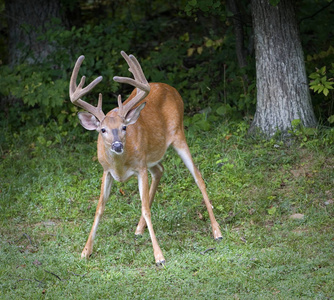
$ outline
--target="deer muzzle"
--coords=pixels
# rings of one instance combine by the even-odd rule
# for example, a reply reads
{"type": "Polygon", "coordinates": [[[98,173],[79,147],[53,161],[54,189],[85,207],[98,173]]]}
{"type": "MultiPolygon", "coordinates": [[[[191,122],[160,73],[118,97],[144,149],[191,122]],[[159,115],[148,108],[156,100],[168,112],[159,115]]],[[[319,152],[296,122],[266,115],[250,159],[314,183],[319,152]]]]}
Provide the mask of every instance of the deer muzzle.
{"type": "Polygon", "coordinates": [[[119,141],[114,141],[116,142],[112,143],[111,150],[117,154],[122,154],[124,149],[123,143],[119,141]]]}

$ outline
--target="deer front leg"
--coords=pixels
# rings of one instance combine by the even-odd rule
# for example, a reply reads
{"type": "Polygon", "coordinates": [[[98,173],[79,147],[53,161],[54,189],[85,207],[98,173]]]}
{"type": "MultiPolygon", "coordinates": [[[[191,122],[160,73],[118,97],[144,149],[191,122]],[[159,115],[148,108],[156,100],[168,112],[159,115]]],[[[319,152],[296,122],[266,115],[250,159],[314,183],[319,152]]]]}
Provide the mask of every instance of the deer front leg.
{"type": "Polygon", "coordinates": [[[149,201],[149,188],[148,175],[147,168],[143,168],[139,173],[138,177],[138,181],[139,189],[142,205],[142,215],[147,225],[147,227],[149,231],[152,243],[155,260],[157,265],[165,264],[165,260],[161,250],[159,246],[154,232],[153,227],[151,220],[151,215],[149,201]]]}
{"type": "Polygon", "coordinates": [[[86,258],[88,259],[91,255],[92,253],[94,240],[99,222],[104,211],[106,202],[108,200],[110,193],[112,182],[113,180],[110,173],[108,172],[104,172],[103,175],[102,180],[100,197],[98,203],[92,228],[85,246],[82,252],[81,257],[82,258],[86,258]]]}
{"type": "MultiPolygon", "coordinates": [[[[149,207],[151,208],[158,185],[163,174],[164,169],[161,163],[158,163],[158,164],[154,166],[149,169],[150,172],[152,177],[152,181],[149,192],[149,207]]],[[[137,226],[135,233],[135,235],[142,235],[146,226],[146,223],[144,218],[143,215],[142,215],[137,226]]]]}

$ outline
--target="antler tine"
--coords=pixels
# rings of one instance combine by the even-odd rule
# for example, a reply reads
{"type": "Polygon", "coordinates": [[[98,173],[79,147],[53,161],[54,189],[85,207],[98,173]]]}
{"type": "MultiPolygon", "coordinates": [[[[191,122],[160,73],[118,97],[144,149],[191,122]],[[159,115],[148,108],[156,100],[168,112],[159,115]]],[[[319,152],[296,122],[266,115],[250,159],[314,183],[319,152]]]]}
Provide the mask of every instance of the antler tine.
{"type": "Polygon", "coordinates": [[[101,122],[105,117],[105,115],[102,110],[102,94],[99,94],[99,98],[97,107],[94,106],[84,101],[80,98],[92,90],[98,83],[102,81],[102,76],[99,76],[86,87],[82,88],[85,82],[86,77],[84,76],[82,77],[78,86],[77,86],[76,82],[79,70],[82,63],[85,57],[82,54],[77,60],[71,76],[69,90],[70,99],[73,104],[91,113],[101,122]]]}
{"type": "Polygon", "coordinates": [[[134,75],[134,79],[126,77],[122,77],[116,76],[112,79],[117,82],[122,83],[127,83],[136,87],[144,91],[150,92],[149,91],[150,88],[145,76],[139,63],[136,58],[132,55],[128,56],[124,51],[121,51],[121,54],[128,64],[129,68],[129,71],[134,75]]]}
{"type": "Polygon", "coordinates": [[[131,66],[129,69],[130,72],[133,73],[135,80],[139,80],[141,83],[148,84],[147,80],[138,61],[135,56],[131,54],[128,57],[127,55],[123,50],[121,53],[128,63],[129,66],[131,66]]]}
{"type": "Polygon", "coordinates": [[[120,98],[118,99],[119,107],[119,114],[124,118],[129,110],[148,95],[150,91],[150,86],[145,76],[139,63],[136,58],[132,55],[128,56],[124,51],[121,51],[121,54],[128,64],[129,66],[129,71],[134,75],[134,79],[126,77],[122,77],[114,76],[113,80],[120,83],[126,83],[131,85],[137,88],[137,95],[124,105],[121,103],[120,98]]]}
{"type": "Polygon", "coordinates": [[[131,60],[132,59],[136,66],[136,70],[138,70],[138,74],[135,76],[138,76],[139,80],[144,83],[148,84],[148,82],[142,70],[141,66],[135,56],[131,55],[130,56],[131,60]]]}

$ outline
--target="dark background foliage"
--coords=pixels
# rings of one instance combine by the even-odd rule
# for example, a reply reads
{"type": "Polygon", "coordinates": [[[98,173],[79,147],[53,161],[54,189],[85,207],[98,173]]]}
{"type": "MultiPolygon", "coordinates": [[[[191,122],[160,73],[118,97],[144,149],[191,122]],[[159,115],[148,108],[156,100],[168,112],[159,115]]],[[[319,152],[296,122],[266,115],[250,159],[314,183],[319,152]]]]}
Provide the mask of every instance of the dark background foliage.
{"type": "MultiPolygon", "coordinates": [[[[209,0],[175,1],[171,2],[142,0],[132,1],[87,1],[63,0],[59,2],[61,17],[51,15],[41,28],[32,26],[23,26],[26,35],[33,34],[37,38],[29,45],[19,42],[14,50],[9,47],[10,23],[15,21],[15,16],[9,14],[6,1],[0,1],[0,24],[1,28],[0,49],[0,94],[1,120],[13,129],[18,128],[24,123],[35,125],[45,124],[52,120],[59,126],[63,126],[69,122],[73,127],[77,109],[70,104],[68,98],[68,83],[72,68],[78,56],[82,54],[86,56],[81,72],[90,81],[100,74],[105,78],[88,98],[92,103],[96,103],[98,92],[102,92],[104,97],[104,111],[115,107],[117,94],[127,95],[132,91],[130,87],[115,83],[111,78],[115,75],[128,75],[126,66],[119,53],[122,50],[135,55],[139,60],[149,81],[165,82],[177,88],[184,98],[187,117],[186,124],[192,123],[203,131],[209,129],[211,124],[223,118],[251,120],[255,109],[255,68],[252,35],[252,25],[248,1],[235,1],[238,5],[238,15],[232,13],[227,1],[209,0]],[[233,25],[238,16],[241,21],[246,65],[241,67],[237,59],[236,40],[233,25]],[[34,43],[40,43],[49,49],[47,55],[42,56],[35,52],[34,43]],[[12,51],[20,51],[20,57],[15,63],[11,62],[12,51]]],[[[299,0],[296,5],[299,26],[304,50],[307,72],[313,81],[318,80],[323,87],[318,89],[313,86],[313,104],[317,117],[322,124],[328,125],[334,112],[331,85],[334,76],[333,65],[334,50],[333,46],[334,8],[332,1],[322,0],[317,1],[299,0]]]]}

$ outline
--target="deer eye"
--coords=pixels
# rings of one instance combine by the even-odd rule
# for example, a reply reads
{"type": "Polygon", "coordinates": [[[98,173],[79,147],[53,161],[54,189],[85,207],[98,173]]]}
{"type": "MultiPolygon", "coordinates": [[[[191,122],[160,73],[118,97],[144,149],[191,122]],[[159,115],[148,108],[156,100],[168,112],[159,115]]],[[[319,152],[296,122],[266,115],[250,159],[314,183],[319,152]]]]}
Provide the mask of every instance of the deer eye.
{"type": "Polygon", "coordinates": [[[104,129],[103,127],[101,130],[102,133],[105,133],[106,131],[105,127],[104,129]]]}
{"type": "Polygon", "coordinates": [[[126,128],[128,127],[124,126],[122,128],[123,131],[126,131],[126,128]]]}

